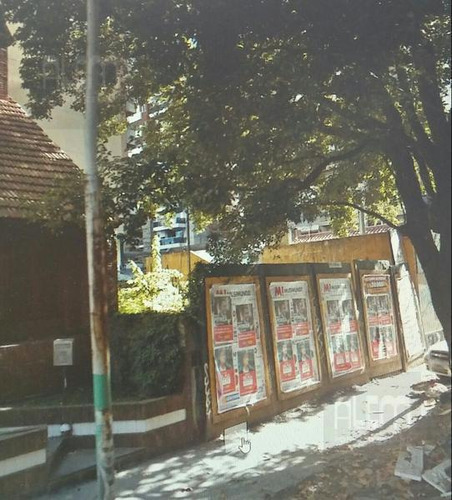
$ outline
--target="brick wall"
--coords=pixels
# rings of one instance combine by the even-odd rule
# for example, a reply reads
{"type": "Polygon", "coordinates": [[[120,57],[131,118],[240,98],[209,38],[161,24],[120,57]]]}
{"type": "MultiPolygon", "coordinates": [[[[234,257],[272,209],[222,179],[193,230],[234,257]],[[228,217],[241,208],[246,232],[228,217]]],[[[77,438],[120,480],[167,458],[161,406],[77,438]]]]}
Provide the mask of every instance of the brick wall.
{"type": "MultiPolygon", "coordinates": [[[[0,346],[0,403],[5,403],[31,396],[50,394],[63,391],[63,378],[62,367],[53,367],[53,339],[38,341],[32,341],[19,344],[0,346]]],[[[74,348],[74,366],[67,369],[68,386],[77,386],[90,383],[91,375],[89,335],[75,337],[74,348]]]]}
{"type": "Polygon", "coordinates": [[[88,294],[85,241],[83,232],[75,228],[68,228],[61,234],[54,234],[39,225],[16,219],[0,219],[0,345],[18,344],[28,340],[42,340],[49,338],[71,337],[86,331],[89,324],[88,294]]]}

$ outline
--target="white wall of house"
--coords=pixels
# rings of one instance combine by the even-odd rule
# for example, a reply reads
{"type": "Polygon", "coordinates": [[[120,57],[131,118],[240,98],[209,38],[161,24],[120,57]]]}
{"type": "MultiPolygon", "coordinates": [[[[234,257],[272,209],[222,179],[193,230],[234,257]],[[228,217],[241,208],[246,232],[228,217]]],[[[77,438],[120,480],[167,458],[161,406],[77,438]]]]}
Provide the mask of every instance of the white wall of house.
{"type": "MultiPolygon", "coordinates": [[[[68,102],[63,107],[55,109],[50,120],[39,120],[38,122],[41,127],[52,140],[65,151],[81,169],[85,163],[84,118],[83,114],[72,110],[68,102]]],[[[22,53],[19,46],[16,44],[8,48],[8,54],[9,76],[8,80],[9,92],[10,96],[26,109],[26,105],[28,100],[26,91],[22,87],[19,70],[22,53]]],[[[116,137],[110,140],[109,147],[113,154],[121,157],[123,153],[123,137],[116,137]]],[[[11,32],[14,32],[14,27],[10,27],[11,32]]]]}

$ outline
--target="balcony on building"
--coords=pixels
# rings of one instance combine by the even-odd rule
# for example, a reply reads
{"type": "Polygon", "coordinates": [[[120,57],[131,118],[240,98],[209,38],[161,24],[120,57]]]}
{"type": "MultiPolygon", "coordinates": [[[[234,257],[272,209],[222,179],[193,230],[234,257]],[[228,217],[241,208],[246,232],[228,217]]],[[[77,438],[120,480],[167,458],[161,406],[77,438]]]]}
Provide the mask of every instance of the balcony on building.
{"type": "Polygon", "coordinates": [[[163,219],[157,219],[152,222],[152,227],[153,231],[163,231],[168,230],[174,228],[185,228],[187,224],[187,218],[182,216],[178,216],[173,218],[171,222],[166,221],[162,218],[163,219]]]}
{"type": "Polygon", "coordinates": [[[174,222],[173,226],[176,227],[185,227],[187,224],[187,219],[184,217],[179,217],[179,216],[174,219],[174,222]]]}
{"type": "Polygon", "coordinates": [[[160,247],[162,251],[180,247],[186,245],[187,243],[187,238],[184,236],[178,236],[174,237],[164,237],[160,239],[160,247]]]}

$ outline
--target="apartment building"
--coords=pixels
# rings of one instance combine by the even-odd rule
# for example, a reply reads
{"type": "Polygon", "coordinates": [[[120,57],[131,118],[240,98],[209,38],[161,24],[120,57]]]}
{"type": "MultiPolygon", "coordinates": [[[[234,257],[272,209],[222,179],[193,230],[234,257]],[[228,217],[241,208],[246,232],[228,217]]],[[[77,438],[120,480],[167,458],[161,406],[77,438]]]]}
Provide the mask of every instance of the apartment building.
{"type": "MultiPolygon", "coordinates": [[[[127,262],[132,259],[144,268],[145,259],[150,255],[153,237],[158,234],[160,245],[160,250],[162,254],[189,249],[194,250],[202,250],[206,248],[208,237],[208,231],[199,231],[186,210],[181,209],[176,213],[170,216],[162,214],[157,215],[154,219],[149,219],[142,228],[142,236],[135,245],[119,244],[122,249],[118,257],[118,266],[123,274],[127,277],[127,262]]],[[[128,126],[125,142],[126,146],[126,154],[131,157],[141,153],[143,145],[142,131],[148,120],[157,115],[161,110],[151,103],[140,105],[130,103],[126,110],[128,126]]]]}

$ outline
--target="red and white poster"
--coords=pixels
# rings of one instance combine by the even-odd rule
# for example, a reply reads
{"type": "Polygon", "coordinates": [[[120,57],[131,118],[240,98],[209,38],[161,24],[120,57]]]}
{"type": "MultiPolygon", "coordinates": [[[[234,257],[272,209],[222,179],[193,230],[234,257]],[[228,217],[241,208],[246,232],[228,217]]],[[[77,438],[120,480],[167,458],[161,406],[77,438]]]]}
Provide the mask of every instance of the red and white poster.
{"type": "Polygon", "coordinates": [[[215,357],[216,369],[218,373],[218,378],[221,385],[221,390],[222,394],[229,394],[235,392],[237,384],[234,366],[232,346],[228,346],[226,347],[221,347],[215,350],[215,357]]]}
{"type": "Polygon", "coordinates": [[[212,297],[212,307],[213,329],[215,344],[228,343],[233,341],[232,307],[231,298],[226,295],[217,295],[212,297]]]}
{"type": "Polygon", "coordinates": [[[224,285],[216,284],[210,288],[211,328],[214,353],[216,390],[217,394],[218,412],[221,413],[250,404],[254,404],[266,398],[265,368],[261,340],[255,284],[232,284],[224,285]]]}
{"type": "Polygon", "coordinates": [[[312,318],[309,285],[307,280],[285,282],[273,282],[269,284],[269,294],[271,298],[272,316],[273,323],[272,328],[277,353],[280,387],[281,392],[291,392],[319,382],[319,376],[312,318]]]}
{"type": "Polygon", "coordinates": [[[304,298],[298,297],[292,299],[292,321],[294,333],[294,337],[305,336],[309,336],[311,333],[311,322],[309,308],[309,298],[304,298]]]}
{"type": "Polygon", "coordinates": [[[335,374],[348,373],[351,369],[350,352],[346,348],[345,340],[345,336],[339,334],[331,337],[331,347],[333,355],[333,370],[335,374]]]}
{"type": "Polygon", "coordinates": [[[362,365],[361,352],[360,350],[358,334],[354,333],[346,336],[346,351],[349,357],[349,361],[351,369],[359,369],[362,365]]]}
{"type": "Polygon", "coordinates": [[[354,302],[350,278],[323,278],[319,280],[320,295],[325,326],[327,335],[330,358],[331,369],[333,378],[360,370],[364,367],[363,360],[359,338],[359,331],[354,302]]]}
{"type": "Polygon", "coordinates": [[[278,341],[279,340],[291,339],[293,335],[291,318],[290,305],[290,300],[275,300],[274,303],[275,318],[276,324],[278,341]]]}
{"type": "Polygon", "coordinates": [[[284,382],[292,381],[296,379],[295,358],[293,350],[292,343],[289,339],[278,343],[278,357],[280,373],[280,380],[284,382]]]}
{"type": "Polygon", "coordinates": [[[247,350],[239,351],[238,356],[239,363],[239,367],[240,395],[241,397],[257,393],[257,385],[256,364],[255,360],[254,351],[251,349],[247,350]]]}
{"type": "Polygon", "coordinates": [[[371,350],[371,356],[374,361],[384,360],[398,355],[396,339],[395,320],[391,290],[390,276],[387,274],[371,274],[362,276],[362,287],[364,296],[366,320],[371,350]]]}
{"type": "Polygon", "coordinates": [[[257,337],[258,327],[254,313],[253,303],[245,303],[235,305],[235,315],[238,333],[238,344],[240,348],[255,346],[257,342],[257,337]]]}
{"type": "Polygon", "coordinates": [[[312,344],[310,339],[306,339],[301,341],[296,344],[297,350],[297,357],[299,368],[300,377],[303,382],[311,380],[315,375],[315,356],[312,344]]]}

